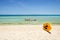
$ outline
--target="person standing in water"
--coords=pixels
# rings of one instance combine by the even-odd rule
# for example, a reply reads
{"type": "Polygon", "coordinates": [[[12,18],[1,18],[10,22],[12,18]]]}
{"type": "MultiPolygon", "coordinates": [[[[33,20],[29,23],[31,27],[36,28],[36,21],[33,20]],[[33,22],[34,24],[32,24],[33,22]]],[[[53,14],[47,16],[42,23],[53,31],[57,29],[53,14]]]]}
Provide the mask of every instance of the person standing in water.
{"type": "Polygon", "coordinates": [[[50,35],[51,34],[50,30],[52,29],[51,26],[51,24],[49,23],[44,23],[43,26],[43,30],[47,31],[50,35]]]}

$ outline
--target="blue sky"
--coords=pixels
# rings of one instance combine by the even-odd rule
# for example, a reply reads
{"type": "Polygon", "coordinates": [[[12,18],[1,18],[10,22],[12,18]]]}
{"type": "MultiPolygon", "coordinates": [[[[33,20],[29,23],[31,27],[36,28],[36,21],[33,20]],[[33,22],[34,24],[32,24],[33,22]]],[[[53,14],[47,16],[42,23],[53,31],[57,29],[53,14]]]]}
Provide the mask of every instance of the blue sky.
{"type": "Polygon", "coordinates": [[[18,15],[21,14],[60,14],[60,0],[0,0],[0,15],[3,14],[15,14],[13,15],[18,14],[18,15]]]}

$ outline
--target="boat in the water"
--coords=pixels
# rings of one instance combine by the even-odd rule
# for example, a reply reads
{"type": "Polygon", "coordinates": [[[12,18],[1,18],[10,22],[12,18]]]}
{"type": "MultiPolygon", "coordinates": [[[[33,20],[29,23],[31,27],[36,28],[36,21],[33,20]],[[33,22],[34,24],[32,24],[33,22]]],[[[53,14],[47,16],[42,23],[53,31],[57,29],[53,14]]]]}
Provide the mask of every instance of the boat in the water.
{"type": "Polygon", "coordinates": [[[28,18],[29,19],[25,18],[25,21],[38,21],[36,19],[32,19],[28,18]]]}

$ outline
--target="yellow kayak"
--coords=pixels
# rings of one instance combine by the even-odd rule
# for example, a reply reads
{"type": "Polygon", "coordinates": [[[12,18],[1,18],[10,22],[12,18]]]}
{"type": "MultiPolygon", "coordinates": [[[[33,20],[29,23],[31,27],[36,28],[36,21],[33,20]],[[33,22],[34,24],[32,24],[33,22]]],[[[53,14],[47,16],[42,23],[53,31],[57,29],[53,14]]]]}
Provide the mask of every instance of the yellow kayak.
{"type": "Polygon", "coordinates": [[[50,31],[51,29],[51,24],[49,23],[44,23],[43,26],[43,30],[48,31],[46,32],[51,33],[50,31]]]}

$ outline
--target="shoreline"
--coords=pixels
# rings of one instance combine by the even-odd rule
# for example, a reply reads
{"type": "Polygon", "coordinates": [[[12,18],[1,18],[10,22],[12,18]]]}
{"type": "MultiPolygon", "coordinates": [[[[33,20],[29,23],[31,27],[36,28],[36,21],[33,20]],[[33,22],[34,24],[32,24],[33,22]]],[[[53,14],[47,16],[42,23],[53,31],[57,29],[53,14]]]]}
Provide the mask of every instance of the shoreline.
{"type": "MultiPolygon", "coordinates": [[[[1,25],[42,25],[44,23],[38,24],[11,24],[7,23],[9,24],[0,24],[1,25]]],[[[58,22],[57,24],[55,23],[51,24],[53,23],[50,24],[53,25],[60,25],[58,22]]]]}

